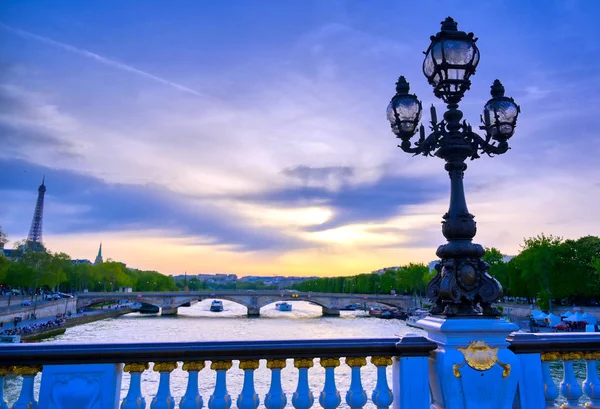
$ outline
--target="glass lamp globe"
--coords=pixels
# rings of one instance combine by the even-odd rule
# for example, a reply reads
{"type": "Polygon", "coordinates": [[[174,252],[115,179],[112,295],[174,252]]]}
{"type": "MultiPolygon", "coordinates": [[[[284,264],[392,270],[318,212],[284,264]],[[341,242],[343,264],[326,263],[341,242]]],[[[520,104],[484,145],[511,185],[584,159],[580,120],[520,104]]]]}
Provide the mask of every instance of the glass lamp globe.
{"type": "Polygon", "coordinates": [[[504,96],[505,90],[500,81],[496,79],[491,88],[491,92],[492,98],[485,104],[483,119],[485,127],[493,139],[502,142],[508,140],[514,133],[515,128],[518,116],[520,112],[520,107],[516,104],[512,98],[504,96]]]}
{"type": "Polygon", "coordinates": [[[410,138],[416,133],[421,116],[422,108],[421,103],[414,94],[409,94],[409,84],[402,75],[396,84],[396,93],[387,108],[387,117],[390,122],[392,130],[399,138],[406,139],[410,138]]]}
{"type": "Polygon", "coordinates": [[[431,43],[425,54],[425,59],[423,63],[423,71],[428,81],[434,88],[434,94],[447,103],[458,103],[470,86],[470,76],[474,74],[479,61],[480,56],[473,33],[467,33],[457,30],[457,23],[449,16],[442,24],[441,31],[431,38],[431,43]]]}

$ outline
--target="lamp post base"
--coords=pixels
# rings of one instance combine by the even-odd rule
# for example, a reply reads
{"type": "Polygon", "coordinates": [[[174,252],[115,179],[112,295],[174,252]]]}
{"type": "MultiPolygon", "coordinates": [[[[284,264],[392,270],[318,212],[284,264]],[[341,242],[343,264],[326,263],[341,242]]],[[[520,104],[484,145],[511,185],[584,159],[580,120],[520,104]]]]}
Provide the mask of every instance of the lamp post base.
{"type": "Polygon", "coordinates": [[[429,340],[438,343],[438,349],[431,354],[429,362],[430,368],[430,381],[432,396],[431,407],[437,409],[512,409],[517,387],[519,368],[519,361],[512,351],[507,348],[506,338],[510,333],[519,329],[517,325],[499,319],[479,318],[456,318],[426,317],[417,323],[427,332],[429,340]]]}

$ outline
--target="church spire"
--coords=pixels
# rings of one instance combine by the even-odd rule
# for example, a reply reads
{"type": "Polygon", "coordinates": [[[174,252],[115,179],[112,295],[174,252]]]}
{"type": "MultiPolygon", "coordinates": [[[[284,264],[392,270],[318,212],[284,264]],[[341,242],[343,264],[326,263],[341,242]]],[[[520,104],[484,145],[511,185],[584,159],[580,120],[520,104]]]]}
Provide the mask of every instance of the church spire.
{"type": "Polygon", "coordinates": [[[100,243],[100,244],[97,256],[94,263],[95,265],[104,263],[103,262],[102,253],[102,243],[100,243]]]}

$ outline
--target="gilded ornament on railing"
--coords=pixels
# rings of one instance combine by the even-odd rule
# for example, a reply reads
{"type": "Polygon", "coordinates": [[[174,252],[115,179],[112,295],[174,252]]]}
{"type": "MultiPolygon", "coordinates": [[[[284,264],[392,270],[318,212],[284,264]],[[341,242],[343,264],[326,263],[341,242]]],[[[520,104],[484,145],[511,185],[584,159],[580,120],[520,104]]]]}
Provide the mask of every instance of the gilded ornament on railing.
{"type": "Polygon", "coordinates": [[[124,368],[124,372],[143,372],[148,369],[149,369],[149,363],[137,362],[139,363],[129,363],[125,364],[124,368]]]}
{"type": "Polygon", "coordinates": [[[595,351],[597,352],[587,352],[583,353],[583,359],[588,360],[600,360],[600,351],[595,351]]]}
{"type": "Polygon", "coordinates": [[[502,378],[509,377],[511,369],[510,364],[505,364],[498,360],[497,354],[499,348],[495,347],[491,347],[484,342],[486,341],[472,341],[468,347],[464,348],[457,348],[463,355],[465,359],[462,363],[453,365],[453,372],[455,377],[460,378],[461,376],[460,369],[465,363],[472,368],[479,371],[486,371],[493,367],[496,363],[503,368],[502,378]]]}
{"type": "Polygon", "coordinates": [[[27,376],[34,376],[38,373],[42,371],[42,365],[19,365],[14,367],[13,373],[16,375],[27,376]]]}
{"type": "Polygon", "coordinates": [[[555,361],[560,360],[560,353],[556,352],[546,352],[541,354],[541,360],[544,361],[555,361]]]}
{"type": "Polygon", "coordinates": [[[170,372],[174,370],[178,367],[178,363],[176,362],[158,362],[154,364],[153,369],[154,371],[159,372],[170,372]]]}
{"type": "Polygon", "coordinates": [[[370,361],[373,365],[378,366],[387,366],[392,365],[392,358],[389,356],[371,356],[370,361]]]}
{"type": "Polygon", "coordinates": [[[182,369],[185,371],[200,371],[205,368],[205,362],[203,361],[188,361],[183,363],[182,369]]]}
{"type": "Polygon", "coordinates": [[[258,369],[260,362],[259,360],[241,360],[239,364],[239,368],[243,370],[254,370],[258,369]]]}
{"type": "Polygon", "coordinates": [[[336,367],[340,366],[340,358],[334,357],[330,357],[326,358],[321,358],[320,361],[320,365],[325,368],[332,367],[336,367]]]}
{"type": "Polygon", "coordinates": [[[14,366],[0,366],[0,376],[5,376],[14,372],[15,368],[14,366]]]}
{"type": "Polygon", "coordinates": [[[571,361],[584,359],[587,360],[600,359],[600,351],[595,352],[546,352],[541,354],[541,361],[571,361]]]}
{"type": "Polygon", "coordinates": [[[309,368],[313,367],[314,363],[312,358],[308,359],[309,358],[298,358],[294,359],[294,366],[297,368],[309,368]]]}
{"type": "Polygon", "coordinates": [[[225,370],[225,371],[229,370],[232,366],[232,361],[228,361],[222,360],[224,361],[213,361],[211,364],[211,369],[214,370],[225,370]]]}
{"type": "Polygon", "coordinates": [[[361,367],[366,365],[366,357],[346,357],[345,362],[348,366],[353,367],[361,367]]]}
{"type": "Polygon", "coordinates": [[[287,364],[285,359],[271,359],[269,360],[267,360],[267,368],[272,369],[281,369],[285,368],[287,364]]]}
{"type": "Polygon", "coordinates": [[[582,352],[565,352],[567,353],[562,353],[561,352],[560,357],[563,361],[580,360],[583,358],[584,353],[582,352]]]}

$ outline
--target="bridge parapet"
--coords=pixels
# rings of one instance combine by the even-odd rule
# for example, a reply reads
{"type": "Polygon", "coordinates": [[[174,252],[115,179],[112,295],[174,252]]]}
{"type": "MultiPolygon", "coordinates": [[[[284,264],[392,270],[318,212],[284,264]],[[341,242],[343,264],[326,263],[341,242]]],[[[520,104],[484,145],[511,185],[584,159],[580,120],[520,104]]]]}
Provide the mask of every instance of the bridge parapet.
{"type": "Polygon", "coordinates": [[[362,407],[368,398],[360,383],[361,367],[367,366],[367,356],[372,365],[363,369],[362,373],[371,372],[377,377],[377,384],[372,391],[372,401],[380,408],[387,408],[396,400],[398,407],[424,409],[428,401],[427,355],[437,346],[423,337],[404,337],[406,338],[305,340],[181,343],[113,344],[92,345],[26,344],[0,349],[0,367],[4,371],[1,375],[14,374],[23,377],[22,387],[15,408],[34,407],[33,380],[38,373],[42,373],[39,400],[40,407],[48,407],[49,403],[68,409],[96,406],[109,409],[146,407],[146,400],[167,403],[164,407],[175,408],[175,399],[169,387],[171,374],[183,362],[182,368],[188,375],[188,386],[184,395],[178,397],[180,408],[200,408],[202,400],[209,400],[208,408],[217,409],[215,402],[232,402],[226,386],[226,377],[233,372],[244,372],[244,385],[237,399],[237,407],[241,409],[256,409],[260,400],[254,389],[257,382],[270,383],[270,392],[263,398],[266,409],[283,409],[287,400],[281,381],[281,369],[294,365],[300,378],[291,403],[297,409],[306,409],[314,397],[309,385],[309,370],[316,362],[327,371],[320,402],[325,409],[335,409],[339,404],[339,394],[334,381],[336,368],[341,364],[340,357],[345,358],[344,363],[356,374],[346,396],[347,403],[355,408],[362,407]],[[153,370],[160,373],[160,381],[154,397],[142,396],[139,380],[153,361],[153,370]],[[206,361],[210,361],[216,380],[211,396],[200,396],[198,385],[198,373],[206,367],[206,361]],[[399,366],[401,357],[403,369],[411,373],[393,384],[391,389],[385,368],[391,365],[399,366]],[[128,393],[120,403],[121,377],[123,371],[131,373],[128,393]],[[272,377],[255,378],[255,371],[264,359],[272,377]],[[238,362],[238,370],[231,370],[234,361],[238,362]]]}
{"type": "Polygon", "coordinates": [[[181,343],[105,344],[98,345],[20,344],[0,349],[0,391],[4,390],[4,375],[15,375],[24,378],[14,408],[35,407],[34,377],[42,372],[39,399],[39,407],[49,407],[50,403],[68,409],[96,406],[109,409],[143,407],[148,398],[175,408],[175,399],[169,386],[171,373],[181,367],[187,374],[188,386],[184,395],[177,397],[179,407],[185,409],[202,407],[202,400],[209,400],[209,409],[216,409],[215,402],[231,402],[231,397],[224,383],[229,375],[238,376],[243,372],[244,384],[237,399],[237,407],[241,409],[255,409],[260,399],[255,390],[258,383],[270,383],[271,387],[263,402],[267,409],[284,409],[287,399],[282,387],[281,370],[292,365],[297,369],[299,381],[291,403],[295,409],[304,409],[315,399],[309,385],[315,384],[309,373],[316,362],[325,369],[325,377],[319,401],[324,409],[333,409],[339,406],[341,397],[335,381],[340,363],[349,366],[352,372],[352,381],[345,396],[349,407],[362,408],[368,400],[360,379],[374,370],[377,381],[370,398],[377,408],[426,409],[433,407],[452,409],[468,407],[510,409],[514,408],[541,409],[562,404],[562,408],[597,408],[600,404],[600,383],[596,366],[600,356],[600,333],[536,334],[513,333],[504,342],[511,351],[491,346],[476,338],[461,340],[464,345],[449,362],[439,362],[441,355],[448,357],[449,350],[441,351],[437,346],[450,345],[457,339],[435,342],[419,336],[409,335],[402,338],[210,342],[181,343]],[[140,387],[141,377],[153,361],[153,370],[160,373],[160,381],[154,396],[143,396],[140,387]],[[198,386],[198,373],[206,367],[206,361],[210,361],[216,382],[211,396],[201,396],[198,386]],[[131,375],[126,396],[121,403],[119,395],[123,370],[131,375]],[[585,365],[586,378],[581,384],[575,375],[575,365],[585,365]],[[264,360],[271,375],[254,373],[264,360]],[[394,379],[388,379],[386,368],[393,365],[394,379]],[[550,371],[551,362],[560,362],[562,369],[554,368],[550,371]],[[514,353],[517,360],[511,361],[510,353],[514,353]],[[462,394],[451,393],[459,387],[462,394]],[[235,360],[238,369],[232,369],[235,360]]]}
{"type": "Polygon", "coordinates": [[[323,307],[324,315],[339,315],[339,310],[346,305],[360,302],[379,303],[404,309],[410,306],[412,298],[404,296],[376,295],[302,292],[278,291],[251,291],[209,291],[187,292],[147,292],[125,293],[118,292],[108,293],[85,293],[77,295],[77,309],[105,302],[116,302],[120,300],[136,301],[156,306],[166,311],[174,311],[182,305],[208,299],[217,299],[231,301],[246,307],[250,316],[260,315],[260,309],[267,305],[281,301],[308,301],[323,307]]]}

